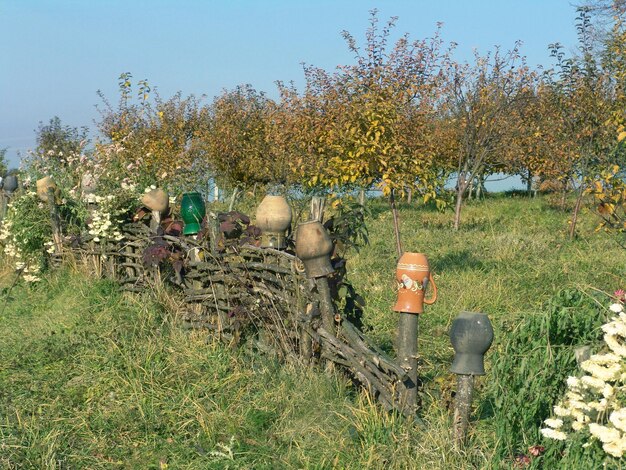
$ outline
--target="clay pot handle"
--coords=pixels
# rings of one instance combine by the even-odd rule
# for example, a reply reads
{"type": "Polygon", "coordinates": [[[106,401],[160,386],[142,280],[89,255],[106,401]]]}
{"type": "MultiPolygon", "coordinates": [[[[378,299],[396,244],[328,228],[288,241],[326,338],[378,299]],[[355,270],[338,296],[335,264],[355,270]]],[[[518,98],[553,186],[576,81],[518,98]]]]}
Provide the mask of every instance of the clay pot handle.
{"type": "Polygon", "coordinates": [[[433,278],[432,273],[429,273],[429,283],[432,284],[433,292],[432,296],[429,300],[425,298],[423,302],[427,305],[432,305],[437,299],[437,287],[435,283],[433,278]]]}

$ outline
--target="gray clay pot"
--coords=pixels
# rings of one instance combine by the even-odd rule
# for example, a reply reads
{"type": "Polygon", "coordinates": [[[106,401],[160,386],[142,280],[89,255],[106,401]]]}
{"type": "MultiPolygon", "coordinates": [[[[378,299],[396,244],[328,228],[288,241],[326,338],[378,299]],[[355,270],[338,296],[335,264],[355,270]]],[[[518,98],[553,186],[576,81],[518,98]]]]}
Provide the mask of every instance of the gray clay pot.
{"type": "Polygon", "coordinates": [[[454,374],[471,375],[485,375],[484,362],[484,355],[491,345],[493,340],[493,328],[486,314],[469,312],[461,312],[453,322],[450,332],[450,339],[455,352],[454,360],[450,369],[454,374]]]}

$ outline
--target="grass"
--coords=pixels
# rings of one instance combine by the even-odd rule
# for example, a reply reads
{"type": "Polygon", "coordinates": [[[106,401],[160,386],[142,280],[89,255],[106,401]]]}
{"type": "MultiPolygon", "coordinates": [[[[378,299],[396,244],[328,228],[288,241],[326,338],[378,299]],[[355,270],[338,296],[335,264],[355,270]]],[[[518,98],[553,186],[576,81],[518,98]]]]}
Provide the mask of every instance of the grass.
{"type": "MultiPolygon", "coordinates": [[[[423,425],[385,413],[338,376],[278,363],[242,349],[231,350],[210,339],[206,333],[180,330],[168,309],[151,294],[140,297],[124,295],[110,282],[92,279],[68,270],[50,274],[39,286],[17,286],[6,300],[6,308],[0,316],[0,468],[344,468],[355,469],[368,468],[484,468],[491,467],[494,442],[490,419],[475,421],[466,451],[457,452],[450,447],[450,405],[454,378],[447,371],[453,354],[446,334],[452,320],[461,309],[488,312],[496,330],[496,349],[507,326],[528,315],[542,314],[542,304],[563,287],[612,290],[624,286],[624,253],[605,233],[594,233],[595,218],[584,213],[577,240],[566,240],[567,214],[551,209],[543,199],[527,200],[496,198],[469,204],[463,212],[464,228],[458,234],[451,230],[452,216],[421,207],[401,207],[403,242],[406,250],[426,252],[437,275],[440,300],[421,317],[420,347],[424,393],[423,425]]],[[[383,203],[373,202],[373,216],[369,223],[371,244],[349,259],[350,279],[367,300],[363,321],[368,334],[390,350],[395,336],[396,313],[392,312],[395,259],[391,217],[383,203]]],[[[479,389],[490,377],[479,379],[479,389]]]]}

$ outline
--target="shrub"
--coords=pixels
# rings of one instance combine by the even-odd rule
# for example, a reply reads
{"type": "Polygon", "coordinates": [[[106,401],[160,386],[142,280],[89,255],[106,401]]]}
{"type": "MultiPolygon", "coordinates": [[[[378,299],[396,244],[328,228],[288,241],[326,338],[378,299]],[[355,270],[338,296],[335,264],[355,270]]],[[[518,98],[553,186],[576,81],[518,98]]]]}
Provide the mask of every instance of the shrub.
{"type": "MultiPolygon", "coordinates": [[[[493,407],[494,423],[497,445],[494,457],[499,461],[508,460],[541,442],[540,428],[543,421],[550,416],[553,404],[563,395],[566,380],[576,369],[575,349],[580,346],[597,344],[601,338],[601,327],[606,317],[605,308],[593,297],[576,289],[567,289],[559,292],[547,303],[545,313],[529,315],[525,320],[514,326],[504,326],[502,335],[505,339],[493,356],[493,380],[488,387],[486,403],[493,407]]],[[[542,457],[534,461],[533,466],[560,456],[561,447],[555,446],[542,457]]]]}

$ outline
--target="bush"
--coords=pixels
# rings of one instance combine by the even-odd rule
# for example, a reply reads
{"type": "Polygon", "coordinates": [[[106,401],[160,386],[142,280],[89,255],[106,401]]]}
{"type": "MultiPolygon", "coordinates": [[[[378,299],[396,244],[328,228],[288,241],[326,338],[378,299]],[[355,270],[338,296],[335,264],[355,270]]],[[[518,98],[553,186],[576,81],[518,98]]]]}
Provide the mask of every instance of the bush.
{"type": "MultiPolygon", "coordinates": [[[[508,461],[521,454],[525,454],[529,448],[542,442],[540,431],[543,421],[551,415],[553,405],[561,398],[566,386],[566,379],[576,371],[577,365],[574,351],[577,347],[598,344],[602,336],[601,326],[607,318],[603,304],[590,295],[575,289],[567,289],[559,292],[546,304],[546,313],[529,315],[525,320],[514,326],[504,325],[502,337],[506,338],[493,356],[493,379],[488,387],[486,404],[492,407],[497,446],[493,457],[499,462],[508,461]]],[[[532,467],[553,468],[561,456],[561,448],[552,445],[550,451],[541,457],[532,461],[532,467]]]]}

